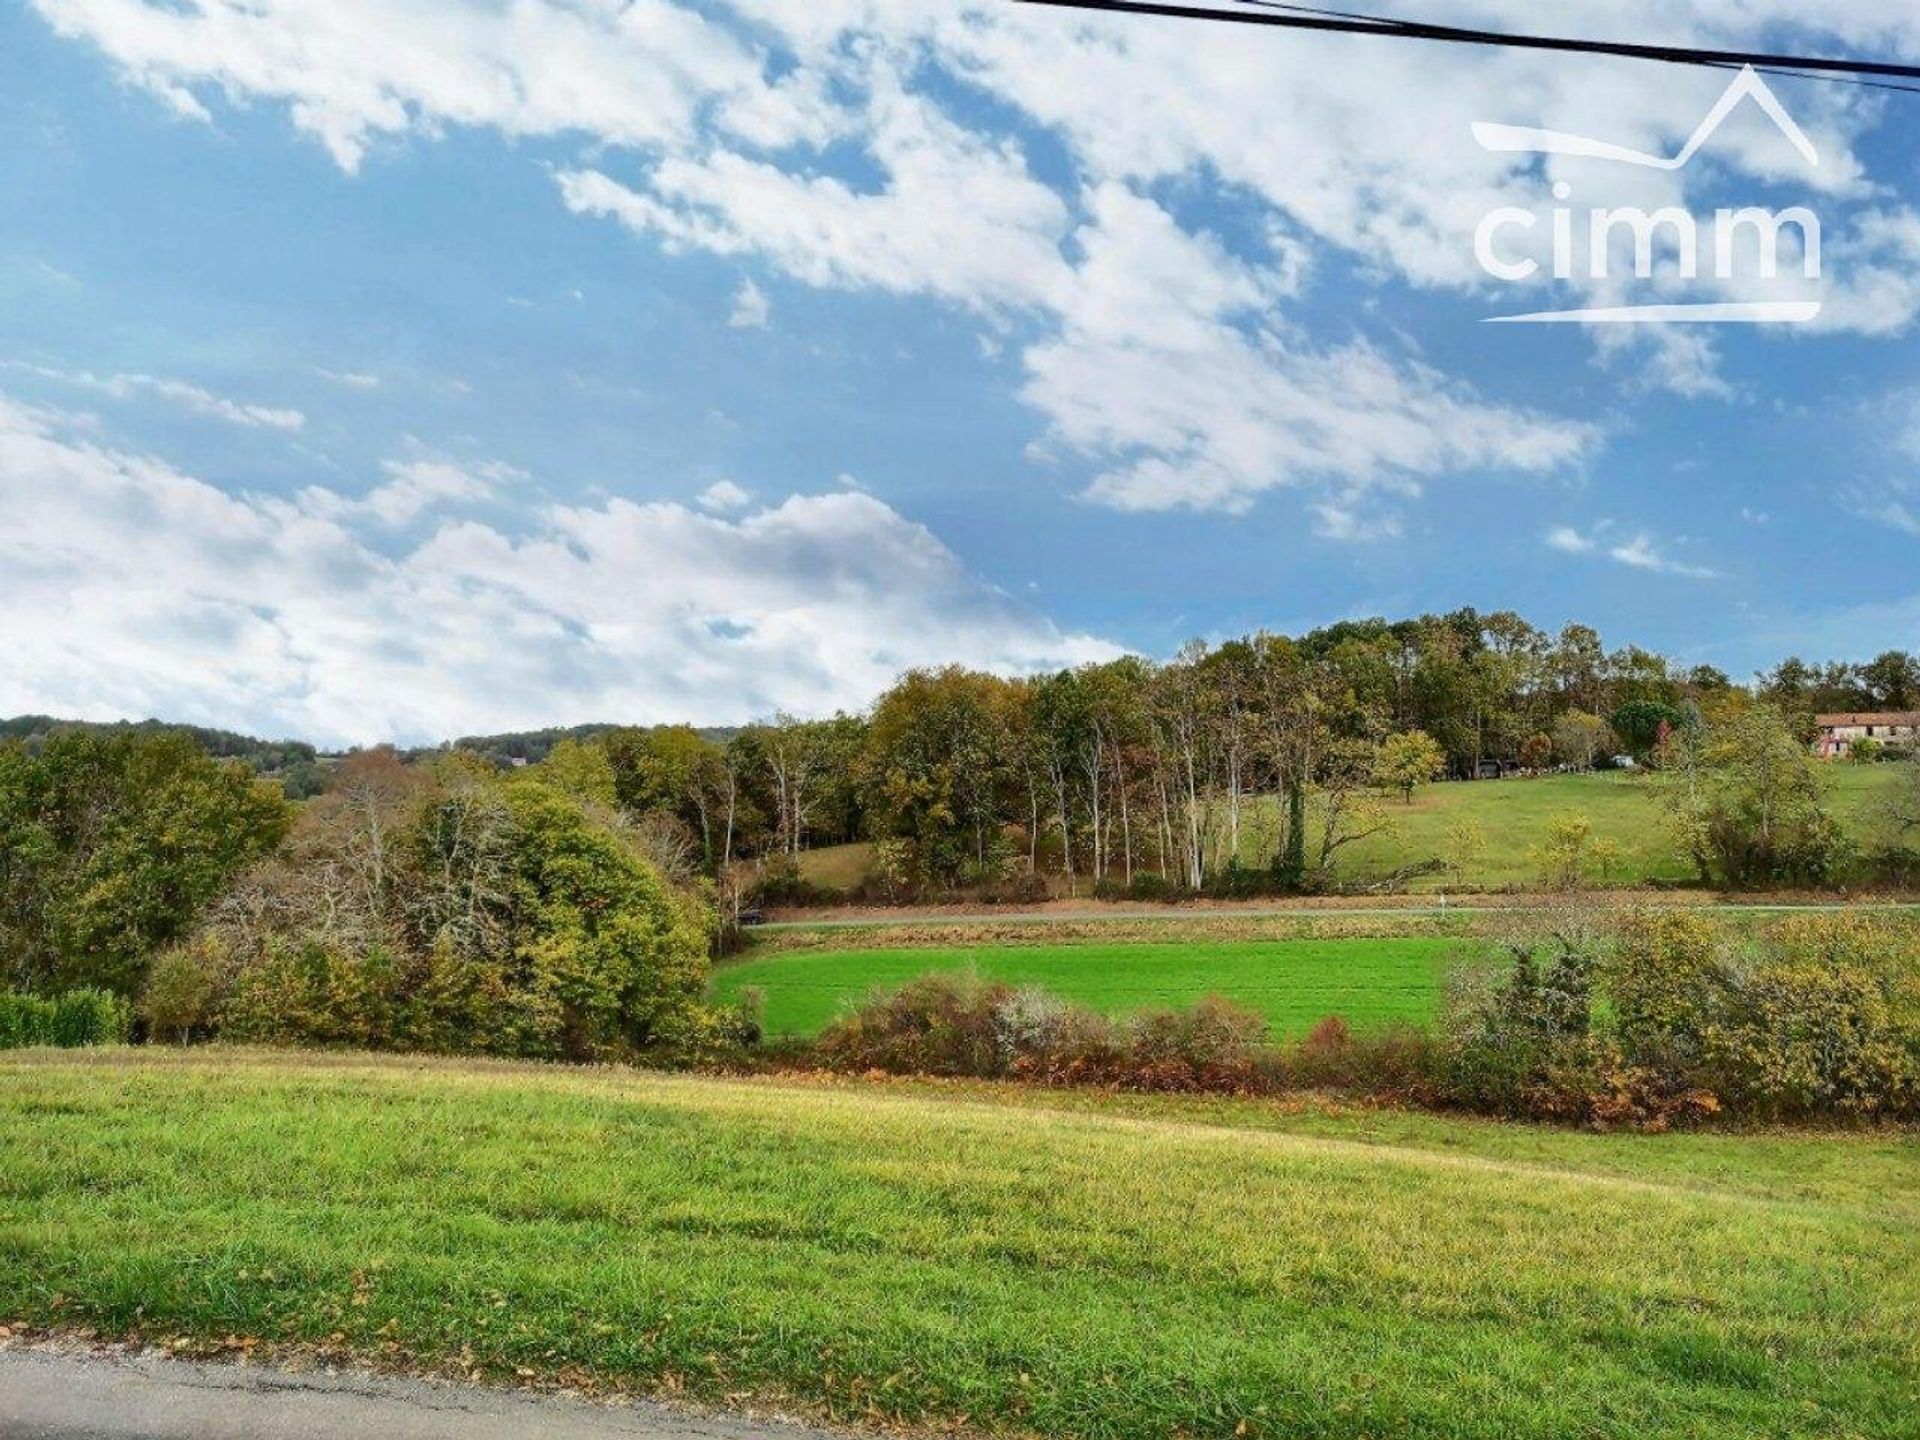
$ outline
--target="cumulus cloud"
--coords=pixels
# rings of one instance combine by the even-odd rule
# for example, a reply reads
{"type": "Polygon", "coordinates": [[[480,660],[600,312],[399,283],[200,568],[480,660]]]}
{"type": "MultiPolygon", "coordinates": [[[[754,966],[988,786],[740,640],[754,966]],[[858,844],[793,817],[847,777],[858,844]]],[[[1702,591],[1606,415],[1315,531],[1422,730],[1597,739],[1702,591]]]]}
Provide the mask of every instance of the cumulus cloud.
{"type": "MultiPolygon", "coordinates": [[[[1677,151],[1727,85],[1727,74],[1493,49],[1449,49],[1446,86],[1434,86],[1431,48],[1339,35],[1279,40],[1216,24],[1052,13],[980,0],[756,0],[515,3],[270,0],[32,0],[59,33],[89,42],[182,114],[207,118],[220,98],[272,101],[350,172],[381,142],[468,126],[580,145],[553,170],[560,203],[674,250],[746,258],[810,286],[931,299],[966,312],[983,330],[983,351],[1017,355],[1020,395],[1039,420],[1036,453],[1091,462],[1088,502],[1131,511],[1244,510],[1275,489],[1298,488],[1324,535],[1352,540],[1394,533],[1398,509],[1450,475],[1542,474],[1583,463],[1606,439],[1593,425],[1493,401],[1346,308],[1338,331],[1300,301],[1331,261],[1359,280],[1490,300],[1494,287],[1472,256],[1475,224],[1494,206],[1544,209],[1550,181],[1567,181],[1582,204],[1683,205],[1709,213],[1715,186],[1800,187],[1833,213],[1819,330],[1897,336],[1920,314],[1920,220],[1875,181],[1860,143],[1879,116],[1872,97],[1843,87],[1797,87],[1791,107],[1822,159],[1813,171],[1752,106],[1732,115],[1703,159],[1676,173],[1489,152],[1470,140],[1474,121],[1551,125],[1656,153],[1677,151]],[[1233,223],[1231,242],[1202,233],[1173,198],[1197,191],[1233,223]]],[[[1802,0],[1618,0],[1581,17],[1592,36],[1757,48],[1786,34],[1873,53],[1920,54],[1920,12],[1802,0]]],[[[1687,331],[1630,337],[1597,330],[1596,353],[1630,387],[1654,386],[1695,398],[1731,396],[1714,343],[1687,331]]],[[[1434,0],[1429,18],[1525,28],[1539,17],[1530,0],[1434,0]]],[[[1610,281],[1574,281],[1567,297],[1544,269],[1529,302],[1616,303],[1627,297],[1610,281]]],[[[1668,266],[1651,287],[1657,298],[1729,296],[1668,266]]],[[[1613,544],[1619,564],[1687,573],[1650,542],[1613,544]]],[[[764,323],[766,297],[749,281],[735,298],[733,324],[764,323]]],[[[1783,273],[1779,296],[1806,288],[1783,273]]]]}
{"type": "Polygon", "coordinates": [[[751,503],[752,493],[731,480],[722,479],[707,487],[697,499],[698,506],[711,513],[723,513],[739,510],[751,503]]]}
{"type": "Polygon", "coordinates": [[[0,712],[42,711],[102,718],[153,714],[340,743],[408,739],[590,719],[742,721],[780,708],[805,713],[863,705],[904,667],[946,659],[1012,673],[1107,657],[1116,650],[1093,636],[1065,631],[975,577],[933,534],[872,497],[850,492],[795,497],[731,521],[666,502],[524,507],[511,528],[450,514],[415,543],[394,548],[387,526],[436,504],[494,493],[496,477],[434,461],[394,464],[382,486],[360,501],[313,489],[292,497],[228,493],[150,456],[127,453],[72,434],[59,418],[0,398],[0,604],[9,663],[0,673],[0,712]]]}
{"type": "Polygon", "coordinates": [[[366,517],[391,528],[407,525],[429,512],[487,499],[503,485],[529,478],[525,472],[498,460],[467,465],[440,459],[420,459],[383,461],[386,481],[355,500],[323,487],[312,487],[301,493],[302,504],[313,513],[342,521],[366,517]]]}

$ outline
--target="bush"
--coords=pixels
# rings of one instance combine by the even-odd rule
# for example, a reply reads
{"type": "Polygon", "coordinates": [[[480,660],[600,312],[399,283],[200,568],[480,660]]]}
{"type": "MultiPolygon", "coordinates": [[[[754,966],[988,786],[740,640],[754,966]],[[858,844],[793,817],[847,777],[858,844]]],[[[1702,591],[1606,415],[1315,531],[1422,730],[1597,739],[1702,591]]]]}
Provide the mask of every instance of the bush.
{"type": "Polygon", "coordinates": [[[1271,1056],[1266,1017],[1218,996],[1207,996],[1186,1009],[1154,1011],[1137,1016],[1128,1024],[1128,1069],[1122,1084],[1141,1090],[1252,1093],[1269,1088],[1266,1062],[1271,1056]]]}
{"type": "Polygon", "coordinates": [[[211,1029],[228,1038],[262,1042],[590,1060],[638,1058],[679,1063],[706,1060],[742,1042],[752,1026],[704,1003],[712,916],[694,897],[670,884],[625,831],[584,800],[530,770],[506,779],[456,757],[422,770],[376,752],[349,761],[332,791],[307,809],[284,854],[251,873],[193,942],[168,960],[162,987],[149,987],[149,1019],[162,1033],[211,1029]]]}
{"type": "Polygon", "coordinates": [[[1482,971],[1458,991],[1443,1024],[1441,1094],[1447,1102],[1502,1115],[1654,1129],[1707,1117],[1724,1106],[1762,1118],[1920,1115],[1920,944],[1912,931],[1852,915],[1797,916],[1742,944],[1696,913],[1636,914],[1597,942],[1571,942],[1563,935],[1512,948],[1510,969],[1482,971]]]}
{"type": "Polygon", "coordinates": [[[185,1044],[212,1020],[215,1004],[227,984],[228,954],[215,937],[208,936],[165,952],[151,964],[139,1008],[150,1038],[185,1044]]]}
{"type": "Polygon", "coordinates": [[[16,992],[0,992],[0,1049],[48,1046],[71,1048],[127,1043],[131,1030],[132,1010],[122,998],[102,989],[86,988],[48,997],[16,992]]]}
{"type": "Polygon", "coordinates": [[[1730,976],[1703,1040],[1706,1062],[1730,1097],[1747,1110],[1771,1116],[1838,1114],[1920,1115],[1920,946],[1910,932],[1898,931],[1880,921],[1845,915],[1797,917],[1773,927],[1753,962],[1730,976]]]}

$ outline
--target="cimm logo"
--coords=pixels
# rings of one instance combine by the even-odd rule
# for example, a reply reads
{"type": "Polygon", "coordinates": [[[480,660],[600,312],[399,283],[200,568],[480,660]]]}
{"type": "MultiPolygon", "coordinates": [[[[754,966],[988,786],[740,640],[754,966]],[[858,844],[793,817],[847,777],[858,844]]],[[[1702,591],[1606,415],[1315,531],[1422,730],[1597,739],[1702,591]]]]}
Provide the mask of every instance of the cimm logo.
{"type": "MultiPolygon", "coordinates": [[[[1570,203],[1573,187],[1561,180],[1550,190],[1556,203],[1548,214],[1551,274],[1557,280],[1616,289],[1627,276],[1650,283],[1664,272],[1669,280],[1700,282],[1703,261],[1722,296],[1780,277],[1783,235],[1796,237],[1795,252],[1784,258],[1809,281],[1820,280],[1821,232],[1819,217],[1803,205],[1776,210],[1755,206],[1718,208],[1707,221],[1680,207],[1591,206],[1581,214],[1570,203]],[[1576,220],[1584,220],[1584,244],[1576,243],[1576,220]]],[[[1672,173],[1686,168],[1739,104],[1751,100],[1769,117],[1810,168],[1820,164],[1816,148],[1751,66],[1743,68],[1676,156],[1658,156],[1606,141],[1552,130],[1476,121],[1471,128],[1477,142],[1488,151],[1577,157],[1672,173]]],[[[1499,323],[1805,323],[1819,316],[1819,300],[1722,298],[1709,301],[1606,306],[1487,317],[1499,323]]],[[[1538,248],[1539,212],[1510,206],[1490,210],[1475,229],[1475,258],[1487,274],[1506,283],[1530,283],[1542,272],[1542,262],[1523,250],[1538,248]]]]}

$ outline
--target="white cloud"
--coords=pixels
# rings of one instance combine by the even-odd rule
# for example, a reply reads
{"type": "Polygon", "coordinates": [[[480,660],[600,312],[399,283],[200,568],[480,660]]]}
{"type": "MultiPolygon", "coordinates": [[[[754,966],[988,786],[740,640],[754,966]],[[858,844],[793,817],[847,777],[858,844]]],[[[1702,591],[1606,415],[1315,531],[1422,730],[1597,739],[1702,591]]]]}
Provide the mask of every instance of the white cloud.
{"type": "Polygon", "coordinates": [[[872,75],[865,147],[886,178],[878,189],[858,189],[835,176],[791,171],[779,163],[720,148],[662,159],[637,189],[594,169],[562,170],[557,177],[563,201],[575,212],[613,218],[676,249],[699,249],[726,256],[754,254],[809,285],[936,296],[980,311],[1042,302],[1064,282],[1067,270],[1058,248],[1069,227],[1068,209],[1056,192],[1029,173],[1019,148],[969,131],[879,67],[872,75]]]}
{"type": "Polygon", "coordinates": [[[382,462],[388,480],[357,500],[314,486],[301,493],[301,502],[310,512],[334,519],[370,518],[388,527],[406,526],[426,513],[491,498],[503,484],[528,478],[525,472],[497,460],[465,465],[445,460],[425,458],[382,462]]]}
{"type": "Polygon", "coordinates": [[[297,431],[305,427],[305,415],[297,409],[266,406],[231,400],[186,381],[140,373],[125,373],[102,376],[86,371],[71,371],[11,361],[5,362],[6,368],[29,373],[44,379],[91,390],[121,401],[145,393],[203,415],[246,427],[297,431]]]}
{"type": "Polygon", "coordinates": [[[1335,494],[1315,503],[1323,532],[1340,539],[1394,533],[1390,515],[1360,521],[1354,503],[1370,491],[1405,497],[1419,493],[1422,478],[1475,469],[1541,472],[1577,463],[1598,440],[1598,429],[1485,403],[1431,369],[1357,342],[1329,350],[1316,347],[1285,327],[1273,310],[1286,270],[1263,270],[1234,259],[1210,239],[1185,233],[1161,207],[1119,186],[1105,186],[1092,197],[1092,222],[1076,237],[1085,257],[1063,302],[1060,335],[1028,349],[1025,399],[1049,418],[1051,444],[1112,462],[1088,486],[1087,499],[1123,510],[1246,509],[1260,492],[1315,482],[1335,494]]]}
{"type": "Polygon", "coordinates": [[[625,146],[689,141],[700,108],[718,94],[774,112],[763,124],[800,129],[807,101],[789,86],[785,112],[765,91],[759,58],[725,30],[666,0],[623,3],[478,5],[457,0],[411,0],[404,6],[366,0],[198,0],[191,8],[154,5],[144,0],[33,0],[35,7],[61,35],[88,38],[139,83],[196,119],[207,114],[193,90],[283,101],[297,127],[319,139],[342,169],[356,171],[376,137],[434,133],[449,126],[488,126],[516,136],[583,135],[625,146]]]}
{"type": "Polygon", "coordinates": [[[1704,579],[1720,578],[1720,573],[1710,568],[1678,561],[1664,554],[1650,537],[1642,532],[1623,543],[1610,547],[1607,553],[1612,559],[1631,567],[1689,578],[1704,579]]]}
{"type": "Polygon", "coordinates": [[[767,296],[753,280],[746,279],[735,294],[728,323],[731,328],[746,329],[764,328],[769,324],[771,313],[771,303],[767,296]]]}
{"type": "Polygon", "coordinates": [[[779,708],[808,713],[862,705],[906,666],[948,660],[1010,672],[1109,657],[1114,647],[1057,626],[975,578],[934,535],[871,497],[850,493],[797,497],[731,521],[672,504],[626,502],[522,509],[515,531],[453,518],[402,549],[370,543],[417,502],[488,488],[440,461],[389,466],[390,480],[364,502],[312,489],[293,498],[228,493],[157,461],[68,435],[57,418],[0,398],[0,614],[9,615],[0,712],[43,711],[99,718],[150,714],[338,742],[407,739],[589,719],[741,721],[779,708]]]}
{"type": "Polygon", "coordinates": [[[711,513],[723,513],[739,510],[751,503],[752,493],[731,480],[722,479],[707,487],[697,499],[698,506],[711,513]]]}
{"type": "Polygon", "coordinates": [[[1720,571],[1679,560],[1669,555],[1663,545],[1645,531],[1639,531],[1627,538],[1617,540],[1609,537],[1617,530],[1612,521],[1602,521],[1588,534],[1567,525],[1555,525],[1546,533],[1545,543],[1549,548],[1569,554],[1598,554],[1630,568],[1692,579],[1724,579],[1720,571]]]}
{"type": "Polygon", "coordinates": [[[340,372],[318,367],[315,372],[323,378],[347,388],[364,390],[378,388],[381,383],[380,378],[375,374],[360,372],[340,372]]]}
{"type": "Polygon", "coordinates": [[[1559,525],[1549,529],[1544,542],[1551,548],[1568,553],[1587,553],[1596,548],[1594,541],[1570,526],[1559,525]]]}
{"type": "MultiPolygon", "coordinates": [[[[517,136],[578,137],[587,157],[555,171],[561,201],[577,213],[609,217],[669,248],[755,258],[809,285],[934,298],[980,315],[990,343],[1025,349],[1025,398],[1041,413],[1050,447],[1101,461],[1088,498],[1132,509],[1243,508],[1274,486],[1312,485],[1327,529],[1351,528],[1357,489],[1411,496],[1437,476],[1496,469],[1538,473],[1576,462],[1598,444],[1591,428],[1488,403],[1450,378],[1350,333],[1305,335],[1289,304],[1306,276],[1335,254],[1372,280],[1483,295],[1492,289],[1471,256],[1474,225],[1494,205],[1542,206],[1548,177],[1609,203],[1686,203],[1731,180],[1805,186],[1839,209],[1820,329],[1898,335],[1920,311],[1920,220],[1879,193],[1856,145],[1878,120],[1872,98],[1840,87],[1798,87],[1790,103],[1822,155],[1813,173],[1754,111],[1739,112],[1686,172],[1596,178],[1595,162],[1550,162],[1483,151],[1469,136],[1474,120],[1555,126],[1669,153],[1694,130],[1728,76],[1627,62],[1453,46],[1437,87],[1433,47],[1361,37],[1279,37],[1184,21],[1057,14],[974,0],[735,0],[699,9],[662,0],[381,5],[374,0],[198,0],[189,8],[122,0],[33,0],[61,34],[90,39],[132,78],[187,111],[216,95],[277,101],[349,171],[376,140],[475,125],[517,136]],[[1227,251],[1203,235],[1118,212],[1196,185],[1280,241],[1227,251]],[[1127,307],[1171,321],[1172,333],[1113,329],[1127,307]],[[1014,137],[1038,127],[1057,156],[1039,168],[1014,137]],[[943,77],[990,102],[958,108],[943,77]],[[1210,366],[1222,370],[1221,393],[1205,393],[1210,366]]],[[[1806,34],[1851,49],[1920,54],[1920,12],[1797,0],[1619,0],[1582,17],[1593,36],[1745,46],[1806,34]]],[[[1624,382],[1697,397],[1730,395],[1712,344],[1676,331],[1638,341],[1624,382]]],[[[1429,18],[1525,27],[1539,17],[1530,0],[1434,0],[1429,18]]]]}

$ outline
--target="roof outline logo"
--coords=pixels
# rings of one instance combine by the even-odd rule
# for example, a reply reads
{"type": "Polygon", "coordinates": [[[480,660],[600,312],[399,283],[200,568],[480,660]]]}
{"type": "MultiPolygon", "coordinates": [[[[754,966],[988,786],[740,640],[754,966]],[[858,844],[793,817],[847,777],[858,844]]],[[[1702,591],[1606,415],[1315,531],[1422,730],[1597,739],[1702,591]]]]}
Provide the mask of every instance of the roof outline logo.
{"type": "MultiPolygon", "coordinates": [[[[1562,130],[1476,121],[1470,127],[1477,144],[1491,153],[1544,155],[1603,161],[1668,173],[1680,172],[1702,151],[1735,111],[1749,101],[1763,112],[1810,168],[1821,164],[1817,148],[1752,65],[1744,65],[1676,154],[1668,156],[1562,130]]],[[[1611,280],[1615,231],[1624,227],[1632,232],[1635,277],[1648,282],[1656,278],[1654,237],[1664,229],[1672,238],[1670,270],[1684,280],[1698,279],[1703,223],[1675,204],[1650,212],[1636,206],[1589,209],[1586,276],[1574,265],[1573,211],[1561,206],[1552,212],[1552,276],[1558,280],[1611,280]]],[[[1820,315],[1820,300],[1722,300],[1610,306],[1485,317],[1490,323],[1806,323],[1820,315]]],[[[1720,208],[1710,220],[1714,279],[1729,285],[1739,279],[1736,251],[1742,230],[1753,230],[1756,278],[1771,281],[1779,275],[1781,231],[1789,227],[1799,230],[1799,266],[1808,281],[1820,280],[1820,221],[1806,206],[1794,206],[1777,212],[1760,207],[1720,208]]],[[[1507,205],[1488,212],[1476,230],[1473,249],[1482,269],[1494,278],[1514,282],[1531,280],[1542,268],[1535,258],[1502,259],[1496,245],[1504,230],[1532,231],[1540,217],[1533,211],[1507,205]]],[[[1569,200],[1573,187],[1561,180],[1551,187],[1555,201],[1569,200]]]]}
{"type": "Polygon", "coordinates": [[[1537,153],[1595,158],[1666,171],[1679,171],[1689,163],[1744,100],[1756,103],[1812,168],[1821,164],[1816,147],[1752,65],[1744,66],[1675,157],[1662,157],[1605,141],[1560,131],[1479,121],[1471,123],[1472,133],[1483,148],[1496,153],[1537,153]]]}

